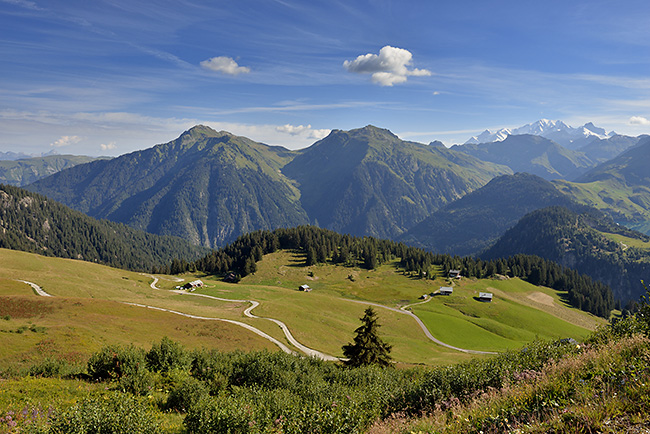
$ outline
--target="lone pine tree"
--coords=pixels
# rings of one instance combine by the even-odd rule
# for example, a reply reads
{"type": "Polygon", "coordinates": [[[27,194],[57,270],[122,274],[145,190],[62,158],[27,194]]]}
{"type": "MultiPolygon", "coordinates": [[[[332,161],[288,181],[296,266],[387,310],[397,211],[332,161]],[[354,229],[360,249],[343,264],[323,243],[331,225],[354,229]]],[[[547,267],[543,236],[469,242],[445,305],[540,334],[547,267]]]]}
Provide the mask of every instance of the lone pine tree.
{"type": "Polygon", "coordinates": [[[390,353],[392,346],[386,343],[379,337],[378,332],[379,325],[376,314],[372,308],[368,307],[365,311],[364,315],[361,319],[362,325],[355,330],[356,335],[353,342],[342,347],[344,356],[348,359],[345,364],[349,366],[356,367],[365,365],[376,364],[383,366],[389,366],[391,361],[390,353]]]}

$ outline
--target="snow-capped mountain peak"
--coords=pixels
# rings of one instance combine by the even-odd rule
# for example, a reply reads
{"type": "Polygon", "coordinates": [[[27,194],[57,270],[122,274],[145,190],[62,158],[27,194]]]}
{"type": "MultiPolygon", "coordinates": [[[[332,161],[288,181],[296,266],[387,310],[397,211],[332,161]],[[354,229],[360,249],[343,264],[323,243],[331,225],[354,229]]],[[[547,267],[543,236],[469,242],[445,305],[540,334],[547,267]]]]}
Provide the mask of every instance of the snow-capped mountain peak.
{"type": "Polygon", "coordinates": [[[518,128],[512,129],[505,128],[494,131],[486,130],[478,136],[471,137],[465,144],[471,144],[486,143],[505,140],[510,135],[530,134],[544,137],[554,141],[561,145],[571,149],[576,149],[595,139],[605,139],[610,137],[615,134],[612,132],[608,133],[604,129],[597,127],[591,122],[576,128],[570,126],[559,120],[554,121],[546,119],[542,119],[535,122],[518,128]]]}

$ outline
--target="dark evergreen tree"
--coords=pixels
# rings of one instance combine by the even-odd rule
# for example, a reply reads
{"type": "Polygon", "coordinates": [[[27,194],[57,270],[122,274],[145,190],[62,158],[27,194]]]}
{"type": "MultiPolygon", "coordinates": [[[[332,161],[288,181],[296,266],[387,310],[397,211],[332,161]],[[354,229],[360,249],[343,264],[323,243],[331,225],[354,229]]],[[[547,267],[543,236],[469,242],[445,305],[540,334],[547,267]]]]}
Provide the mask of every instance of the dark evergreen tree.
{"type": "Polygon", "coordinates": [[[365,311],[364,315],[361,319],[362,325],[355,330],[356,335],[353,342],[342,347],[344,356],[348,359],[344,364],[354,367],[375,364],[383,366],[389,366],[391,361],[390,353],[392,346],[386,343],[379,337],[378,330],[380,326],[377,321],[377,317],[372,307],[368,307],[365,311]]]}

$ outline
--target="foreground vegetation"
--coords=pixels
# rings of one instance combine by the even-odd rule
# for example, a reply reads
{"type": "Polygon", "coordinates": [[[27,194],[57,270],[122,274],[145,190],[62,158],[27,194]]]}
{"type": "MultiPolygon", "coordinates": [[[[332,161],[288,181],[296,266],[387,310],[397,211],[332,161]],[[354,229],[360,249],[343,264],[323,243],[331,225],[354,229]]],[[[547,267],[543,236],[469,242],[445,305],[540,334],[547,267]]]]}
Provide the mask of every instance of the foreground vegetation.
{"type": "Polygon", "coordinates": [[[70,364],[62,360],[48,359],[3,381],[3,391],[0,395],[0,428],[6,432],[46,433],[77,432],[149,433],[158,432],[318,433],[393,432],[498,433],[517,429],[522,432],[621,432],[626,426],[640,424],[650,427],[650,371],[650,344],[647,325],[634,316],[597,331],[583,345],[573,341],[532,343],[521,350],[508,352],[489,359],[475,360],[442,368],[397,369],[368,366],[354,368],[276,352],[227,353],[210,350],[189,351],[166,337],[147,350],[133,346],[108,346],[93,354],[86,364],[70,364]]]}

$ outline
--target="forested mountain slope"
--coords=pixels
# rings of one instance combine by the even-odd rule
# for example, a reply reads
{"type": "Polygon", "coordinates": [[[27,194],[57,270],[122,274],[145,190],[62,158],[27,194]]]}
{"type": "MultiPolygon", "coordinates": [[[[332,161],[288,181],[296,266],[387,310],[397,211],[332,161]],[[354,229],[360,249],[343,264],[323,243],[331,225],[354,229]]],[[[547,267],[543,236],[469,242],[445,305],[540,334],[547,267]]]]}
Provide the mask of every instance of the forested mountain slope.
{"type": "Polygon", "coordinates": [[[148,271],[155,267],[168,263],[176,258],[196,258],[206,253],[206,249],[193,245],[179,238],[158,236],[139,231],[124,225],[104,220],[99,221],[54,201],[19,188],[0,184],[0,248],[27,251],[55,257],[79,259],[132,270],[148,271]]]}
{"type": "Polygon", "coordinates": [[[504,234],[495,245],[481,256],[487,260],[519,254],[536,255],[574,269],[610,286],[614,292],[614,296],[622,301],[637,300],[644,290],[639,280],[647,280],[650,275],[650,237],[617,225],[598,211],[585,207],[584,212],[575,212],[563,207],[550,207],[531,212],[520,220],[518,224],[504,234]]]}

